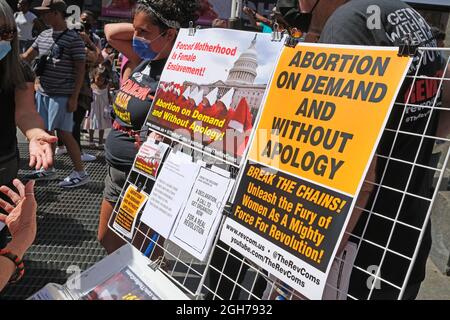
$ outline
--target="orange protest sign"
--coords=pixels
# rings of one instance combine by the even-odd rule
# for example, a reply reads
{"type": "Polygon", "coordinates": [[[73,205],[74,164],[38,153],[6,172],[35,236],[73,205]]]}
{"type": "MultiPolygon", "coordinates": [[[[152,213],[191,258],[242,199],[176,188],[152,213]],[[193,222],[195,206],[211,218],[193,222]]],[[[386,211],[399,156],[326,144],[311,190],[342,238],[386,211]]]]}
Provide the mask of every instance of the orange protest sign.
{"type": "Polygon", "coordinates": [[[149,196],[140,191],[133,185],[130,184],[127,189],[124,197],[119,208],[118,214],[116,217],[113,225],[115,229],[124,235],[128,238],[131,238],[136,221],[137,216],[147,201],[149,196]]]}
{"type": "Polygon", "coordinates": [[[406,57],[399,57],[395,48],[326,47],[321,45],[301,45],[294,48],[289,48],[284,50],[273,79],[262,117],[259,123],[257,135],[250,152],[251,159],[292,174],[351,195],[355,195],[370,161],[398,92],[402,81],[409,67],[410,59],[406,57]]]}

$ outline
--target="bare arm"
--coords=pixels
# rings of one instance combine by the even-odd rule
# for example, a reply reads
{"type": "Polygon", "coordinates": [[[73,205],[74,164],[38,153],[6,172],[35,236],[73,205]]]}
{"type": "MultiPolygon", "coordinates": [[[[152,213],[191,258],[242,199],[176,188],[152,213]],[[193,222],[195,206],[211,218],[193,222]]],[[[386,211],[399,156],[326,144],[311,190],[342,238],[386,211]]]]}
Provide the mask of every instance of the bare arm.
{"type": "Polygon", "coordinates": [[[74,112],[77,110],[78,104],[78,100],[80,92],[84,82],[86,63],[85,59],[80,61],[75,61],[74,63],[75,77],[75,87],[73,92],[70,98],[69,99],[67,108],[68,112],[74,112]]]}
{"type": "Polygon", "coordinates": [[[75,96],[78,97],[84,82],[85,72],[86,61],[76,61],[75,63],[74,61],[75,75],[75,87],[73,95],[77,95],[75,96]]]}
{"type": "Polygon", "coordinates": [[[26,52],[21,55],[21,58],[27,62],[30,63],[35,59],[38,55],[39,54],[37,50],[31,47],[26,51],[26,52]]]}
{"type": "MultiPolygon", "coordinates": [[[[9,259],[5,257],[1,256],[0,257],[0,271],[1,269],[0,276],[0,293],[3,289],[8,283],[10,279],[13,275],[15,270],[15,264],[9,259]]],[[[13,253],[16,254],[18,253],[13,253]]]]}
{"type": "Polygon", "coordinates": [[[30,142],[29,148],[30,154],[30,167],[34,167],[40,170],[43,166],[46,170],[53,165],[53,154],[51,145],[57,141],[57,138],[49,135],[45,130],[43,120],[37,112],[35,107],[34,92],[34,83],[28,82],[25,89],[17,89],[15,93],[16,108],[15,109],[15,118],[16,124],[30,142]]]}
{"type": "Polygon", "coordinates": [[[16,124],[28,139],[31,139],[36,131],[44,130],[44,123],[42,119],[37,112],[35,107],[34,94],[34,83],[31,82],[26,84],[26,88],[22,89],[17,89],[15,93],[16,108],[15,109],[15,116],[16,124]]]}
{"type": "Polygon", "coordinates": [[[33,20],[33,29],[36,29],[41,30],[42,28],[42,24],[39,20],[39,18],[38,20],[37,18],[33,20]]]}
{"type": "MultiPolygon", "coordinates": [[[[363,211],[361,208],[365,208],[374,189],[374,187],[370,183],[364,182],[360,193],[357,200],[355,208],[353,211],[345,233],[342,240],[337,254],[340,254],[347,244],[350,236],[357,224],[360,218],[363,211]]],[[[365,180],[369,182],[375,182],[376,178],[376,171],[377,159],[376,155],[371,164],[365,180]]]]}
{"type": "Polygon", "coordinates": [[[84,42],[87,48],[87,62],[94,65],[98,65],[98,64],[102,63],[103,59],[101,52],[101,49],[97,46],[95,44],[90,38],[89,35],[84,32],[80,34],[80,36],[84,42]]]}
{"type": "Polygon", "coordinates": [[[119,23],[115,24],[109,24],[105,25],[105,33],[108,43],[114,48],[120,52],[128,58],[133,64],[137,66],[141,62],[141,58],[134,52],[132,45],[132,41],[134,33],[134,26],[130,23],[119,23]]]}
{"type": "Polygon", "coordinates": [[[258,13],[256,13],[255,17],[258,22],[261,22],[269,26],[272,26],[272,21],[269,19],[263,16],[258,13]]]}
{"type": "Polygon", "coordinates": [[[260,31],[265,29],[264,28],[263,24],[265,24],[271,27],[272,29],[273,25],[272,21],[259,14],[255,11],[247,7],[244,7],[243,11],[246,13],[252,26],[260,31]]]}
{"type": "Polygon", "coordinates": [[[101,49],[96,46],[95,45],[96,50],[95,50],[97,57],[97,61],[94,63],[97,65],[101,64],[103,61],[103,57],[101,51],[101,49]]]}
{"type": "Polygon", "coordinates": [[[89,65],[97,66],[98,65],[103,61],[102,57],[101,52],[99,54],[99,51],[97,49],[93,50],[86,48],[86,60],[89,65]]]}
{"type": "Polygon", "coordinates": [[[258,27],[256,17],[256,13],[255,11],[248,7],[244,7],[243,10],[243,11],[247,16],[252,26],[256,28],[258,27]]]}
{"type": "Polygon", "coordinates": [[[128,62],[124,68],[123,70],[122,77],[122,82],[124,82],[128,80],[131,76],[133,72],[133,70],[139,65],[133,62],[129,61],[128,62]]]}

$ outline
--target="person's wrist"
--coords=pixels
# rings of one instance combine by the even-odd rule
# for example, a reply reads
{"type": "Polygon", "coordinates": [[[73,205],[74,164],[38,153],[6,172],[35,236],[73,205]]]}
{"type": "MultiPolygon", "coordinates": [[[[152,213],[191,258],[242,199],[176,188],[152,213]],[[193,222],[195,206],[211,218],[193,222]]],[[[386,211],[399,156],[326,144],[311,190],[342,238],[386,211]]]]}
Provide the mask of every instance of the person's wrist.
{"type": "Polygon", "coordinates": [[[14,272],[13,269],[7,270],[11,275],[9,279],[8,283],[15,283],[19,281],[23,278],[25,271],[25,266],[23,260],[23,255],[20,256],[7,248],[3,249],[0,249],[0,255],[5,258],[6,258],[11,261],[10,267],[14,267],[14,272]]]}
{"type": "Polygon", "coordinates": [[[30,141],[41,138],[43,134],[47,133],[42,129],[40,128],[32,128],[26,132],[26,136],[28,140],[29,141],[30,141]]]}
{"type": "Polygon", "coordinates": [[[5,250],[9,251],[13,254],[17,255],[20,258],[18,259],[23,259],[24,256],[29,247],[23,243],[20,243],[20,242],[13,239],[5,248],[5,250]]]}
{"type": "MultiPolygon", "coordinates": [[[[3,270],[2,268],[2,273],[8,271],[8,274],[11,274],[11,276],[13,275],[16,268],[16,266],[14,262],[12,260],[5,256],[0,256],[0,258],[4,260],[9,262],[9,265],[6,267],[9,269],[3,270]]],[[[5,250],[7,250],[6,247],[5,250]]]]}

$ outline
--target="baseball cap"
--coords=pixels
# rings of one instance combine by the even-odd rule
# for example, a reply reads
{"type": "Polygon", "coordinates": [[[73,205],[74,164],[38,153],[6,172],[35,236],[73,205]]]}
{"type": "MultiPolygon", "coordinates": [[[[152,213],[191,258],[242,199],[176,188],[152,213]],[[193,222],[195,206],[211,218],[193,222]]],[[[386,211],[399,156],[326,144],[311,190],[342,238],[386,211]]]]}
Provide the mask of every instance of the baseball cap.
{"type": "Polygon", "coordinates": [[[63,12],[65,13],[67,9],[67,7],[66,3],[62,0],[43,0],[42,5],[38,7],[35,7],[34,10],[44,12],[42,11],[46,11],[53,10],[63,12]]]}

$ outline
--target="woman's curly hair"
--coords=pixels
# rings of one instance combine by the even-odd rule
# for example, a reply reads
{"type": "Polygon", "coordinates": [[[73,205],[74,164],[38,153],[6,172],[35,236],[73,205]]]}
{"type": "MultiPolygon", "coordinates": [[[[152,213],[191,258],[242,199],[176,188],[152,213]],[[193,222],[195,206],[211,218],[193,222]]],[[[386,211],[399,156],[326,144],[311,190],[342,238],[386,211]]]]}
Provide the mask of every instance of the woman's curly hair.
{"type": "Polygon", "coordinates": [[[149,6],[164,18],[173,21],[177,21],[181,27],[188,27],[190,21],[195,22],[199,17],[200,4],[199,0],[140,0],[135,10],[135,13],[143,12],[149,15],[151,19],[163,29],[168,29],[169,27],[162,22],[149,8],[149,6]]]}

